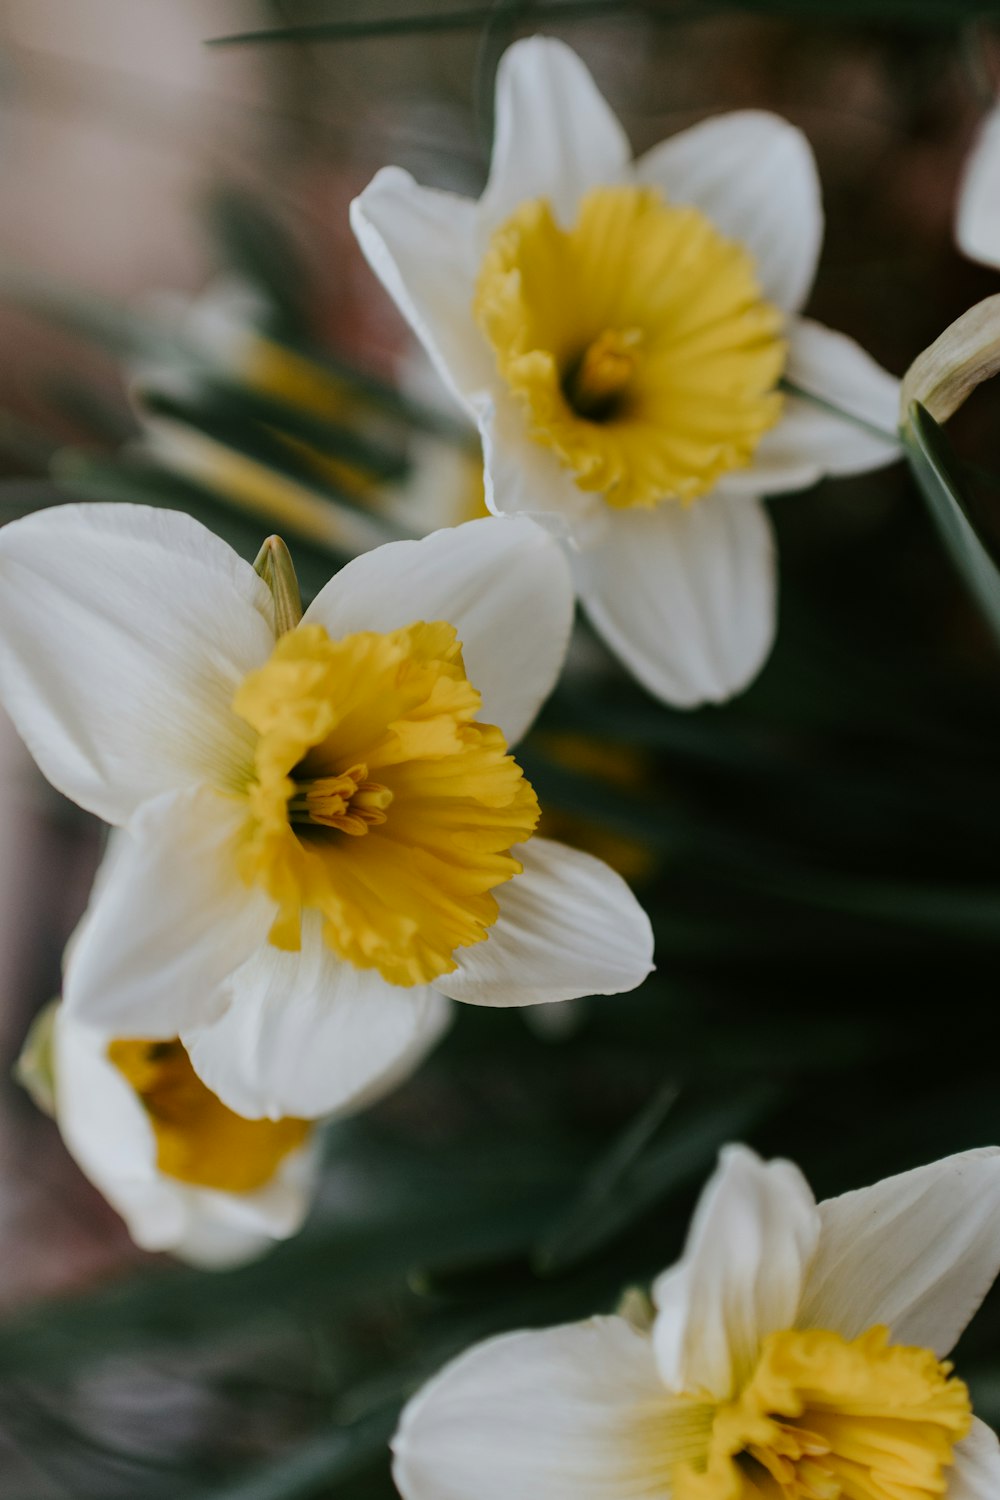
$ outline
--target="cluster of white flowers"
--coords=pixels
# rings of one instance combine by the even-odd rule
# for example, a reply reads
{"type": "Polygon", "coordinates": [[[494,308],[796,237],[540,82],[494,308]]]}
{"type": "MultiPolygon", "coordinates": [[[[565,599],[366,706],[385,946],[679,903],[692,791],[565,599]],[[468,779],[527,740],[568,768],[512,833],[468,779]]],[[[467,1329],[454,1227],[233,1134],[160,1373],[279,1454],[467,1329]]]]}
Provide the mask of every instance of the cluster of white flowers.
{"type": "MultiPolygon", "coordinates": [[[[89,908],[68,952],[63,998],[41,1063],[66,1142],[142,1243],[209,1265],[234,1263],[299,1228],[316,1178],[316,1121],[362,1108],[407,1077],[444,1033],[452,1002],[517,1007],[633,990],[653,967],[651,924],[623,879],[594,857],[535,834],[540,806],[511,751],[560,677],[577,597],[612,650],[651,693],[677,707],[725,700],[761,671],[775,632],[774,550],[763,497],[890,463],[898,456],[899,385],[849,339],[801,316],[820,254],[822,216],[815,162],[803,134],[769,113],[745,112],[708,120],[633,161],[625,135],[580,60],[561,43],[536,37],[511,47],[499,66],[494,159],[479,202],[421,186],[387,167],[353,204],[352,222],[367,257],[481,436],[489,517],[374,549],[350,562],[302,612],[288,555],[274,538],[253,567],[185,514],[124,505],[63,505],[0,530],[0,698],[51,784],[115,830],[89,908]]],[[[1000,1453],[944,1359],[1000,1267],[1000,1153],[975,1151],[817,1206],[796,1168],[730,1148],[700,1204],[683,1259],[656,1282],[646,1324],[621,1317],[498,1338],[460,1357],[410,1403],[395,1442],[397,1484],[407,1500],[935,1500],[996,1500],[1000,1453]]],[[[961,224],[969,253],[997,255],[992,127],[970,174],[961,224]]]]}

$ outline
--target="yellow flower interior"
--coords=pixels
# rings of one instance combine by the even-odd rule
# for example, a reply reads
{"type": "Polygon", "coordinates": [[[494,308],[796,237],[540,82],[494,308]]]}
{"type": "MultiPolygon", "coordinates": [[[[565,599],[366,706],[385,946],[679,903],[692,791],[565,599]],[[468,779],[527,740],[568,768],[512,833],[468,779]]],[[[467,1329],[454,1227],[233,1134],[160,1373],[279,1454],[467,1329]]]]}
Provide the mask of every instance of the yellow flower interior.
{"type": "Polygon", "coordinates": [[[781,414],[781,398],[776,389],[785,361],[781,313],[762,298],[747,251],[722,237],[699,209],[671,205],[653,188],[626,185],[593,189],[582,199],[576,223],[568,231],[558,226],[547,199],[527,200],[493,235],[481,267],[473,309],[480,327],[492,346],[500,375],[525,411],[532,437],[552,450],[583,490],[598,492],[613,507],[650,507],[667,498],[688,502],[707,492],[726,472],[748,465],[760,440],[781,414]]]}
{"type": "Polygon", "coordinates": [[[163,1041],[120,1039],[109,1043],[107,1056],[137,1094],[147,1114],[155,1136],[157,1166],[161,1173],[192,1185],[232,1193],[249,1193],[269,1183],[284,1158],[306,1140],[312,1125],[307,1121],[287,1117],[278,1121],[245,1119],[227,1108],[199,1079],[182,1044],[178,1039],[163,1041]]]}
{"type": "Polygon", "coordinates": [[[268,663],[244,681],[234,699],[235,711],[257,731],[254,772],[247,793],[251,817],[239,856],[242,877],[265,888],[280,908],[269,937],[278,948],[298,949],[304,908],[322,912],[324,939],[338,956],[359,968],[376,968],[390,983],[407,986],[426,983],[455,969],[454,950],[482,941],[498,913],[492,890],[522,871],[510,849],[533,834],[539,815],[538,803],[498,728],[474,722],[482,700],[466,677],[457,633],[449,623],[417,623],[389,633],[362,632],[334,642],[320,625],[301,626],[280,638],[268,663]]]}
{"type": "Polygon", "coordinates": [[[971,1409],[967,1388],[929,1351],[890,1344],[887,1329],[876,1326],[852,1341],[822,1330],[779,1332],[766,1339],[753,1376],[734,1402],[717,1407],[705,1458],[679,1465],[674,1476],[674,1500],[940,1500],[947,1488],[945,1471],[953,1461],[953,1448],[971,1429],[971,1409]]]}

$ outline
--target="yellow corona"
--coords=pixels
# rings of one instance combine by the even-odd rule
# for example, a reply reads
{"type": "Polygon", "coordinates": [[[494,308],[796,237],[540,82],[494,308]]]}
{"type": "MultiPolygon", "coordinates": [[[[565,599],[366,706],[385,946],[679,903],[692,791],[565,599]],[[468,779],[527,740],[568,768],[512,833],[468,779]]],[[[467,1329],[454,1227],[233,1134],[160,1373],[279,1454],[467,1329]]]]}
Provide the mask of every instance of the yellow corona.
{"type": "Polygon", "coordinates": [[[135,1091],[145,1110],[156,1141],[156,1165],[163,1174],[190,1185],[230,1193],[248,1193],[263,1187],[271,1180],[284,1158],[304,1143],[311,1129],[310,1122],[289,1117],[274,1121],[245,1119],[227,1108],[197,1077],[183,1044],[177,1039],[161,1041],[121,1039],[109,1043],[108,1058],[135,1091]]]}
{"type": "Polygon", "coordinates": [[[499,912],[492,891],[523,869],[511,849],[532,835],[539,816],[537,800],[496,727],[474,721],[482,700],[467,678],[455,629],[444,622],[419,622],[389,633],[361,632],[334,642],[321,626],[303,625],[280,638],[270,660],[239,687],[233,707],[258,732],[253,771],[246,792],[251,817],[239,860],[245,882],[262,886],[279,905],[270,940],[281,949],[299,948],[303,910],[322,912],[325,940],[339,957],[359,968],[375,968],[393,985],[421,985],[455,969],[454,950],[483,940],[499,912]]]}
{"type": "Polygon", "coordinates": [[[721,235],[699,209],[669,204],[656,189],[628,185],[593,189],[582,199],[574,226],[561,228],[547,199],[527,200],[493,235],[480,270],[474,308],[477,323],[493,348],[499,374],[524,410],[533,438],[551,449],[582,490],[599,492],[612,507],[649,507],[668,499],[688,502],[709,491],[727,472],[748,465],[762,436],[780,418],[781,398],[777,388],[785,360],[781,313],[761,296],[749,253],[721,235]]]}

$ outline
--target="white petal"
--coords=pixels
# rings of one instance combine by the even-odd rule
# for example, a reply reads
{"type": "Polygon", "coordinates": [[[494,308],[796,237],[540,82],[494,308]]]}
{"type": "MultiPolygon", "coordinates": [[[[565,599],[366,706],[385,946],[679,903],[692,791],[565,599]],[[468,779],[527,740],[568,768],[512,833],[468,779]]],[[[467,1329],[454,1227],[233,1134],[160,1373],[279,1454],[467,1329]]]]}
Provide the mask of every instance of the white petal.
{"type": "Polygon", "coordinates": [[[764,1162],[745,1147],[730,1147],[722,1152],[719,1169],[701,1196],[681,1262],[659,1277],[652,1290],[658,1313],[652,1334],[661,1375],[670,1390],[729,1400],[756,1365],[761,1340],[770,1333],[793,1326],[802,1284],[819,1232],[819,1219],[812,1193],[797,1167],[784,1160],[764,1162]]]}
{"type": "Polygon", "coordinates": [[[458,631],[469,679],[483,697],[481,720],[500,726],[510,744],[525,732],[558,678],[567,649],[573,614],[573,590],[568,564],[557,542],[530,520],[484,518],[413,541],[392,542],[352,561],[323,589],[306,612],[305,623],[321,623],[334,638],[362,630],[389,631],[420,621],[448,620],[458,631]]]}
{"type": "Polygon", "coordinates": [[[322,941],[320,918],[311,913],[304,922],[301,954],[282,953],[266,944],[232,976],[224,991],[228,1009],[214,1024],[183,1035],[198,1075],[228,1106],[242,1115],[309,1118],[360,1109],[395,1086],[417,1067],[447,1027],[450,1009],[444,998],[428,988],[404,989],[387,984],[376,971],[359,970],[341,962],[322,941]]]}
{"type": "Polygon", "coordinates": [[[652,969],[653,939],[648,917],[622,878],[594,856],[537,836],[514,850],[525,866],[523,872],[495,891],[500,915],[484,941],[454,953],[459,970],[435,982],[440,990],[457,1000],[492,1006],[514,1006],[560,1001],[591,994],[614,994],[635,989],[652,969]]]}
{"type": "Polygon", "coordinates": [[[81,1169],[123,1217],[133,1239],[144,1249],[169,1252],[200,1266],[222,1267],[247,1261],[298,1229],[309,1207],[316,1175],[317,1153],[313,1142],[285,1157],[271,1183],[252,1193],[231,1194],[196,1187],[161,1174],[156,1165],[156,1142],[141,1101],[119,1071],[107,1060],[107,1035],[74,1021],[60,1006],[54,1031],[57,1119],[65,1143],[81,1169]]]}
{"type": "Polygon", "coordinates": [[[1000,267],[1000,110],[995,108],[985,118],[976,141],[967,159],[957,205],[956,238],[961,251],[972,259],[993,267],[1000,267]]]}
{"type": "Polygon", "coordinates": [[[394,1442],[394,1478],[403,1500],[624,1500],[644,1500],[670,1494],[673,1466],[705,1454],[707,1425],[705,1409],[672,1403],[659,1381],[648,1337],[620,1318],[597,1318],[542,1331],[507,1334],[476,1346],[448,1365],[406,1406],[394,1442]]]}
{"type": "Polygon", "coordinates": [[[900,458],[902,452],[896,433],[899,415],[900,382],[883,369],[854,341],[809,319],[795,319],[789,331],[789,356],[785,374],[791,386],[808,395],[787,394],[780,422],[764,436],[749,467],[726,475],[720,487],[727,493],[774,494],[806,488],[825,475],[842,476],[877,469],[900,458]]]}
{"type": "MultiPolygon", "coordinates": [[[[273,1248],[274,1238],[263,1233],[248,1231],[218,1220],[211,1214],[190,1213],[183,1229],[174,1242],[166,1245],[143,1247],[168,1250],[179,1259],[199,1269],[208,1271],[231,1269],[259,1258],[273,1248]]],[[[197,1190],[192,1190],[192,1198],[197,1190]]]]}
{"type": "Polygon", "coordinates": [[[622,126],[599,91],[584,63],[572,49],[554,38],[536,36],[516,42],[503,55],[497,72],[494,146],[488,183],[479,206],[481,232],[485,238],[525,201],[544,196],[551,202],[557,219],[567,228],[575,221],[580,197],[593,187],[618,181],[628,169],[632,151],[622,126]]]}
{"type": "Polygon", "coordinates": [[[223,1269],[246,1263],[271,1250],[275,1242],[295,1235],[307,1216],[316,1182],[319,1160],[317,1142],[313,1139],[284,1158],[270,1182],[250,1193],[229,1193],[201,1188],[188,1188],[186,1195],[187,1219],[182,1233],[169,1248],[176,1257],[205,1269],[223,1269]]]}
{"type": "Polygon", "coordinates": [[[367,260],[418,337],[448,388],[463,404],[472,393],[491,387],[496,372],[491,349],[475,323],[473,309],[479,257],[476,244],[476,207],[473,201],[451,193],[422,187],[404,170],[390,166],[379,171],[364,192],[350,205],[351,225],[367,260]]]}
{"type": "Polygon", "coordinates": [[[180,512],[120,504],[57,507],[8,524],[0,532],[0,697],[46,776],[70,798],[112,823],[124,823],[141,801],[160,792],[205,781],[227,786],[249,756],[250,730],[231,710],[232,696],[243,677],[265,660],[275,644],[270,593],[251,567],[204,527],[180,512]]]}
{"type": "Polygon", "coordinates": [[[635,163],[637,178],[660,188],[670,201],[698,206],[725,236],[743,244],[755,258],[757,278],[765,297],[785,311],[797,311],[807,299],[814,278],[823,234],[823,218],[818,175],[811,148],[804,134],[780,117],[766,112],[749,110],[715,116],[662,142],[635,163]]]}
{"type": "Polygon", "coordinates": [[[220,1013],[219,985],[266,939],[275,908],[263,895],[244,886],[235,870],[235,850],[247,812],[240,803],[208,788],[157,797],[141,806],[124,834],[116,840],[113,859],[84,922],[75,935],[65,983],[66,1007],[79,1019],[121,1035],[169,1038],[220,1013]]]}
{"type": "Polygon", "coordinates": [[[687,507],[668,501],[651,511],[630,510],[613,516],[599,545],[582,549],[572,558],[579,592],[590,619],[622,662],[654,696],[679,708],[724,701],[746,687],[759,672],[770,651],[775,634],[776,594],[774,547],[769,520],[757,499],[714,493],[687,507]]]}
{"type": "Polygon", "coordinates": [[[975,1419],[969,1436],[955,1447],[954,1467],[949,1474],[945,1500],[995,1500],[1000,1493],[1000,1445],[995,1434],[982,1421],[975,1419]]]}
{"type": "Polygon", "coordinates": [[[808,1276],[797,1326],[830,1329],[851,1339],[874,1324],[887,1324],[896,1342],[932,1349],[942,1358],[950,1351],[1000,1271],[1000,1148],[961,1153],[820,1204],[822,1229],[817,1256],[808,1276]]]}
{"type": "Polygon", "coordinates": [[[182,1234],[186,1217],[179,1185],[163,1178],[156,1168],[156,1143],[149,1121],[136,1093],[106,1056],[107,1035],[75,1021],[63,1005],[57,1013],[53,1037],[55,1072],[56,1119],[65,1144],[81,1169],[126,1221],[134,1240],[146,1249],[168,1249],[182,1234]]]}
{"type": "Polygon", "coordinates": [[[600,497],[579,489],[568,469],[561,465],[550,448],[530,438],[520,406],[507,392],[498,392],[474,402],[483,447],[485,495],[488,507],[495,515],[510,516],[521,514],[532,516],[556,535],[568,535],[577,523],[602,515],[607,509],[600,497]]]}

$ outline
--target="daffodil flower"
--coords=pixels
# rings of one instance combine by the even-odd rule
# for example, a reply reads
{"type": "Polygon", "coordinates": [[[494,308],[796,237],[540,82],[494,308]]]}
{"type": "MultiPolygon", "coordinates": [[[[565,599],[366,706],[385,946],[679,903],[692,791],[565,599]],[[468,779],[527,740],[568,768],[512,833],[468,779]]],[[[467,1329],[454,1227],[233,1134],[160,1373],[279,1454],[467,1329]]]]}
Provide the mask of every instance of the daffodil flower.
{"type": "Polygon", "coordinates": [[[251,566],[198,523],[179,513],[122,505],[82,505],[37,513],[0,530],[0,697],[49,781],[77,803],[125,831],[73,949],[64,987],[68,1013],[112,1036],[183,1041],[202,1080],[238,1114],[306,1118],[355,1107],[426,1051],[448,1020],[445,996],[484,1005],[519,1005],[632,989],[652,966],[650,923],[622,879],[591,856],[533,835],[540,808],[508,746],[524,732],[560,671],[572,620],[572,588],[559,546],[530,520],[484,520],[368,552],[335,575],[296,624],[251,566]]]}
{"type": "Polygon", "coordinates": [[[817,1205],[799,1170],[786,1161],[763,1162],[746,1148],[731,1147],[701,1198],[682,1259],[653,1284],[655,1315],[644,1326],[620,1315],[491,1339],[458,1357],[409,1402],[394,1442],[396,1483],[404,1500],[495,1500],[530,1495],[535,1500],[994,1500],[1000,1492],[1000,1452],[995,1435],[972,1415],[968,1391],[945,1358],[988,1290],[1000,1265],[1000,1151],[969,1151],[817,1205]]]}
{"type": "Polygon", "coordinates": [[[50,1027],[48,1084],[54,1115],[65,1144],[81,1169],[123,1218],[133,1239],[144,1249],[168,1252],[201,1267],[221,1268],[251,1260],[298,1230],[308,1210],[317,1174],[316,1130],[306,1120],[245,1120],[225,1107],[198,1078],[180,1040],[108,1039],[68,1015],[61,1004],[44,1021],[50,1027]]]}
{"type": "Polygon", "coordinates": [[[579,593],[593,623],[623,662],[653,694],[680,707],[724,699],[748,684],[768,655],[775,629],[773,537],[759,497],[806,487],[822,476],[858,473],[896,459],[898,384],[851,340],[799,315],[814,280],[823,216],[814,160],[803,134],[775,115],[753,111],[719,116],[670,138],[633,163],[627,137],[576,54],[559,42],[538,37],[515,43],[500,61],[496,99],[496,138],[487,187],[478,202],[420,186],[400,168],[384,168],[352,206],[352,224],[367,257],[454,392],[478,421],[484,448],[487,503],[496,514],[530,513],[567,539],[579,593]]]}

